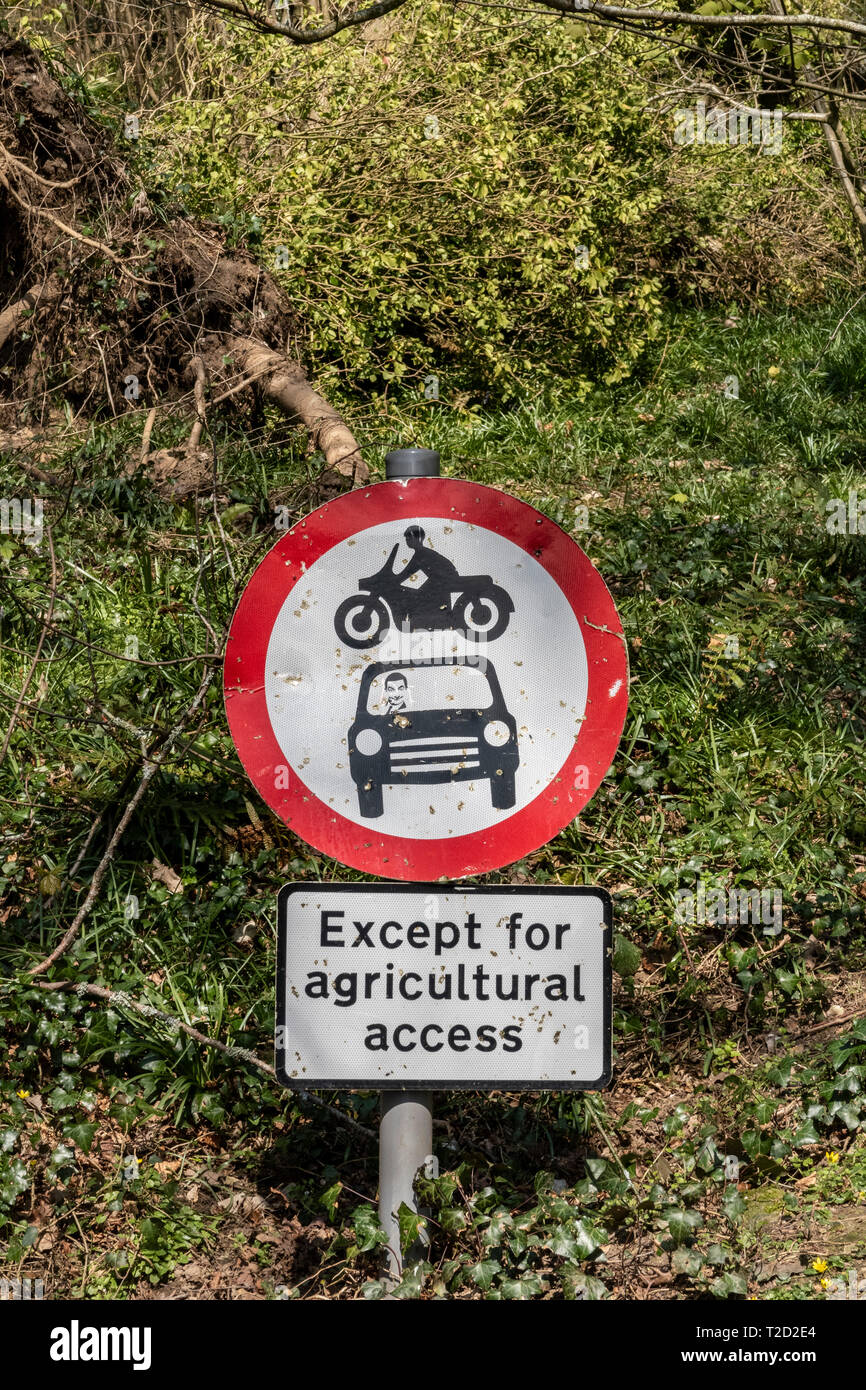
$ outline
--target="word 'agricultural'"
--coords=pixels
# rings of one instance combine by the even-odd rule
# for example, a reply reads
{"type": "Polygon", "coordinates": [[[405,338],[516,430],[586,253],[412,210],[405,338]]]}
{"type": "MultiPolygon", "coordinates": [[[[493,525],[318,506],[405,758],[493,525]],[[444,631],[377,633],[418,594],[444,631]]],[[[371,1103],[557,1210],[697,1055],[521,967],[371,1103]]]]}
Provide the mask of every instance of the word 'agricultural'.
{"type": "MultiPolygon", "coordinates": [[[[343,909],[322,909],[319,914],[319,944],[324,954],[317,969],[309,970],[301,987],[306,998],[329,1001],[335,1007],[351,1009],[361,1000],[449,1001],[486,1002],[497,1000],[531,1005],[528,1015],[545,1002],[586,1002],[581,987],[581,965],[571,962],[562,972],[514,970],[515,958],[504,969],[496,969],[499,953],[562,951],[571,923],[524,923],[522,912],[515,911],[484,933],[484,925],[470,909],[463,922],[417,920],[406,925],[393,919],[384,922],[348,920],[343,909]],[[363,951],[367,948],[401,953],[379,970],[350,969],[333,972],[331,951],[363,951]],[[484,953],[484,959],[468,966],[463,960],[452,969],[447,956],[456,949],[484,953]],[[406,969],[408,953],[426,953],[434,968],[426,970],[406,969]]],[[[434,1052],[446,1047],[458,1053],[473,1047],[480,1052],[494,1051],[500,1042],[505,1052],[521,1050],[523,1019],[501,1028],[482,1022],[474,1031],[462,1024],[403,1023],[393,1030],[393,1045],[400,1051],[412,1051],[418,1044],[425,1051],[434,1052]]],[[[389,1029],[383,1022],[368,1022],[363,1046],[372,1051],[389,1049],[389,1029]]]]}

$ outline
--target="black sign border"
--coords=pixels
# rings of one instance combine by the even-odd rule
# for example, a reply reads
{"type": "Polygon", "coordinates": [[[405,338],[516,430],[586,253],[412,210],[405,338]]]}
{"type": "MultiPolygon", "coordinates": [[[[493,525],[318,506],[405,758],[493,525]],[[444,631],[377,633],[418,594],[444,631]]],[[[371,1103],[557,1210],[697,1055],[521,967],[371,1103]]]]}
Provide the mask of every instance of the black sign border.
{"type": "Polygon", "coordinates": [[[325,881],[306,881],[285,885],[278,893],[275,1066],[277,1080],[285,1087],[294,1091],[319,1090],[403,1091],[484,1091],[522,1092],[603,1090],[609,1086],[612,1075],[612,940],[613,906],[610,894],[603,888],[565,885],[478,885],[455,882],[409,883],[399,882],[369,883],[325,881]],[[377,1082],[291,1077],[286,1070],[286,1048],[278,1045],[279,1039],[286,1036],[287,1022],[285,1011],[286,985],[286,920],[289,898],[293,893],[310,891],[330,893],[362,892],[379,894],[416,892],[421,895],[455,892],[475,896],[511,894],[567,897],[590,896],[600,899],[602,904],[604,932],[603,985],[603,1071],[595,1081],[560,1081],[553,1085],[542,1082],[498,1080],[494,1082],[440,1079],[384,1080],[377,1082]]]}

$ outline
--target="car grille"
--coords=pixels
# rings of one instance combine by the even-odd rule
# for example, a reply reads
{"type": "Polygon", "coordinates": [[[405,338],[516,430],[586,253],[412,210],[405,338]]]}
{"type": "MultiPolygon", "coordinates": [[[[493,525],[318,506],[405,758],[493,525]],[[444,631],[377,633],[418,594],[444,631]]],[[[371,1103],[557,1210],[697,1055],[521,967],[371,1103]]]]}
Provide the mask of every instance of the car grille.
{"type": "Polygon", "coordinates": [[[419,738],[392,740],[390,744],[390,770],[399,775],[407,775],[413,772],[454,771],[480,767],[478,738],[474,737],[446,736],[432,736],[419,738]]]}

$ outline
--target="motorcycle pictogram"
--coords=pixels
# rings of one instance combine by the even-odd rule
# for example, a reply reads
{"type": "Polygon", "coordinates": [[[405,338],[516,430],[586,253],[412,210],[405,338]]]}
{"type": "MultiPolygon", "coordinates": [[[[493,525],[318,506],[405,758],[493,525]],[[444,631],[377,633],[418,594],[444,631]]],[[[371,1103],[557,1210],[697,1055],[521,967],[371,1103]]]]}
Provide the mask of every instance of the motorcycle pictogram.
{"type": "Polygon", "coordinates": [[[401,574],[394,571],[394,562],[400,544],[396,542],[379,572],[358,582],[359,593],[344,600],[335,611],[334,624],[337,635],[347,646],[357,649],[371,648],[381,643],[394,623],[403,632],[449,629],[467,636],[493,641],[506,630],[514,605],[509,595],[487,575],[461,576],[451,561],[424,545],[425,534],[421,526],[411,526],[403,538],[415,554],[401,574]],[[421,575],[421,582],[415,585],[408,582],[421,575]]]}

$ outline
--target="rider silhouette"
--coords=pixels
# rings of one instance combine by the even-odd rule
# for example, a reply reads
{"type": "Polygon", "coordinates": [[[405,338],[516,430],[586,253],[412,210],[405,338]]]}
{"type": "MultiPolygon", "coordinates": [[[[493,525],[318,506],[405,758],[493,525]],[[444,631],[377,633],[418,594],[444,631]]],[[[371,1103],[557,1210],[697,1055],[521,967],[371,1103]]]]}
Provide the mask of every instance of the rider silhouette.
{"type": "Polygon", "coordinates": [[[395,540],[381,568],[375,574],[358,580],[361,593],[344,598],[334,614],[335,631],[342,642],[355,649],[374,647],[382,642],[392,623],[404,632],[451,629],[465,635],[474,634],[492,642],[505,630],[514,606],[509,594],[488,575],[462,575],[454,563],[425,544],[425,531],[415,523],[405,530],[403,538],[410,552],[408,560],[402,568],[398,559],[401,541],[395,540]]]}
{"type": "Polygon", "coordinates": [[[405,582],[419,574],[423,574],[425,598],[428,596],[435,601],[443,600],[450,603],[450,596],[452,591],[461,587],[461,578],[455,565],[445,557],[430,549],[424,547],[425,531],[419,526],[415,525],[408,528],[404,534],[405,541],[414,554],[407,564],[401,582],[405,582]]]}

